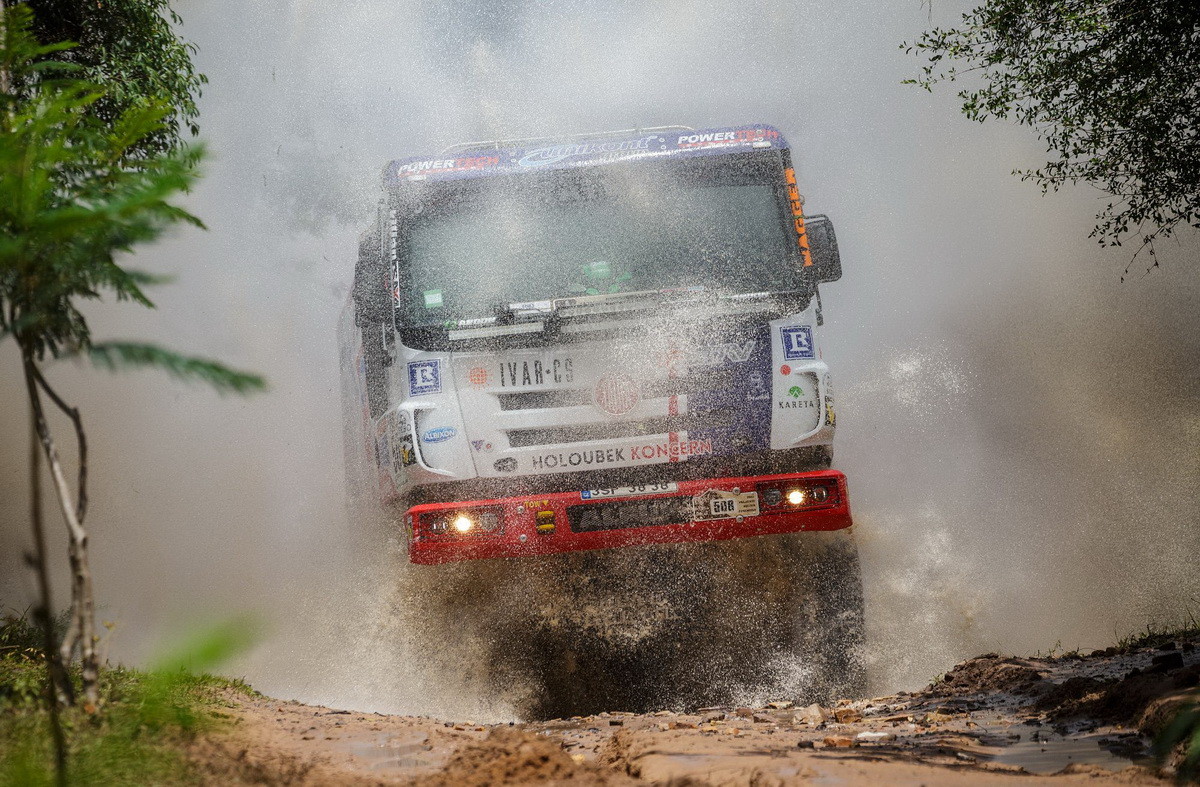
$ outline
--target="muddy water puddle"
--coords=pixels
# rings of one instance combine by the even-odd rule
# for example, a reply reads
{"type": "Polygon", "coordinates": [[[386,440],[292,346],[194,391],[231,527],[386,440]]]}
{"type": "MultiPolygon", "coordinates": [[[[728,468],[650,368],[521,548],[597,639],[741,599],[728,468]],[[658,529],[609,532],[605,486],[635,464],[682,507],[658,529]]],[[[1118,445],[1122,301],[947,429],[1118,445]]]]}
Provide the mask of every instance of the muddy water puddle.
{"type": "Polygon", "coordinates": [[[1060,735],[1035,726],[1019,724],[1004,729],[1004,734],[1020,737],[1012,743],[999,749],[993,756],[980,751],[980,758],[1003,765],[1018,766],[1030,773],[1040,775],[1058,772],[1072,764],[1091,765],[1118,772],[1132,765],[1150,765],[1151,761],[1139,736],[1116,730],[1072,735],[1060,735]]]}
{"type": "Polygon", "coordinates": [[[424,734],[403,735],[379,734],[341,742],[337,748],[358,758],[368,770],[376,771],[393,770],[428,770],[441,766],[441,760],[427,754],[434,749],[424,734]]]}

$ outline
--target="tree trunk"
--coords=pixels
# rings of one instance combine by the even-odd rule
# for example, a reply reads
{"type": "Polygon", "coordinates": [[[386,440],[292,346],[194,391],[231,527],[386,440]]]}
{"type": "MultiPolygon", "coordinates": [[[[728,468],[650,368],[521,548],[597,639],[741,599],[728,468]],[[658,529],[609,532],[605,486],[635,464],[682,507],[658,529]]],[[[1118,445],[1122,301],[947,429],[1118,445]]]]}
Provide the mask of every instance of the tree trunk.
{"type": "MultiPolygon", "coordinates": [[[[45,540],[41,508],[41,472],[38,439],[35,417],[31,408],[30,433],[30,478],[31,518],[34,540],[34,552],[26,557],[36,572],[41,597],[39,606],[35,612],[35,620],[40,624],[43,635],[43,649],[47,672],[47,705],[55,758],[56,784],[65,785],[67,755],[65,738],[59,713],[60,707],[73,704],[73,689],[55,646],[52,616],[52,598],[46,557],[45,540]]],[[[30,386],[29,391],[36,395],[36,389],[30,386]]]]}
{"type": "MultiPolygon", "coordinates": [[[[77,629],[85,710],[92,711],[98,706],[98,663],[95,647],[96,641],[94,629],[94,603],[91,578],[87,557],[87,533],[82,524],[80,514],[84,509],[82,496],[78,504],[74,503],[45,415],[37,389],[39,384],[72,419],[79,435],[83,434],[77,411],[67,407],[45,383],[31,358],[26,356],[24,363],[36,429],[46,457],[69,535],[69,560],[72,573],[72,609],[77,629]]],[[[86,478],[86,456],[81,443],[81,479],[86,478]]]]}

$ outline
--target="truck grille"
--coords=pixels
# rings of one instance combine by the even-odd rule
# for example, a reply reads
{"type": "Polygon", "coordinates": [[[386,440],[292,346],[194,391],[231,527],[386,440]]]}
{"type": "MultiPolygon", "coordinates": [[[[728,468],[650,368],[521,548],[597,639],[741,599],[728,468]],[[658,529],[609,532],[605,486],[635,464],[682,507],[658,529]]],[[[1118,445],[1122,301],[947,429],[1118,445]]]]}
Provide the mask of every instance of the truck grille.
{"type": "MultiPolygon", "coordinates": [[[[649,399],[711,391],[726,390],[732,385],[733,373],[731,368],[694,373],[680,378],[644,381],[639,392],[642,398],[649,399]]],[[[501,393],[497,396],[501,411],[556,408],[592,404],[592,392],[587,389],[552,390],[512,393],[501,393]]]]}
{"type": "Polygon", "coordinates": [[[697,413],[621,422],[602,422],[559,427],[511,430],[506,433],[513,448],[572,443],[662,434],[673,432],[726,427],[733,424],[737,414],[733,409],[713,409],[697,413]]]}

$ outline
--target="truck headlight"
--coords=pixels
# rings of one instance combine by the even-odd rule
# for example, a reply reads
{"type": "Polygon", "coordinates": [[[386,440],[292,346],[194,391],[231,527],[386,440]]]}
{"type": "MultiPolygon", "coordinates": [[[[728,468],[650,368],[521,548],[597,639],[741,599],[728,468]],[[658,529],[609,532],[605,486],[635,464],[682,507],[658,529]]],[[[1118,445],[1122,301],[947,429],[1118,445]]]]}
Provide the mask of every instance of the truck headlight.
{"type": "Polygon", "coordinates": [[[777,481],[758,484],[757,489],[763,507],[776,508],[782,506],[786,509],[808,509],[821,508],[839,504],[840,496],[836,480],[827,478],[808,478],[789,481],[777,481]]]}
{"type": "Polygon", "coordinates": [[[502,530],[502,514],[498,507],[455,509],[446,509],[424,512],[420,515],[420,530],[435,535],[473,535],[479,533],[494,533],[502,530]]]}

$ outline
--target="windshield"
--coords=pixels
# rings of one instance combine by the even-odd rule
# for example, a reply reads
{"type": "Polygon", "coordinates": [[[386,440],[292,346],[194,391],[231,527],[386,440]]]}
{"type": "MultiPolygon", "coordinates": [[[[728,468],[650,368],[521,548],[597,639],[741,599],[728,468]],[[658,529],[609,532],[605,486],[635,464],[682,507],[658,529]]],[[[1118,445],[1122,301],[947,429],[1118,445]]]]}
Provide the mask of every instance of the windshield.
{"type": "Polygon", "coordinates": [[[644,162],[508,177],[482,178],[427,185],[401,209],[401,310],[410,325],[493,316],[499,306],[573,296],[697,287],[728,293],[790,290],[798,285],[780,192],[780,160],[741,155],[679,162],[644,162]]]}

